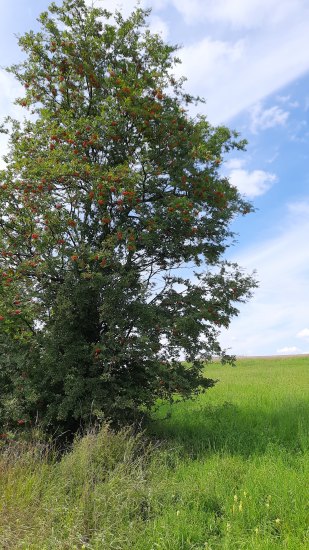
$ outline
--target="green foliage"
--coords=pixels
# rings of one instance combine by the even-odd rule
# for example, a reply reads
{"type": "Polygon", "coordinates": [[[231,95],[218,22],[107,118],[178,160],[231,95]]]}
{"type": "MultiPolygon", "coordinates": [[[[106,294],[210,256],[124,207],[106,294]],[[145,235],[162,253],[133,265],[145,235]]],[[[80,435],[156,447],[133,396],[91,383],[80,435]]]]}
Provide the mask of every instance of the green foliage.
{"type": "Polygon", "coordinates": [[[37,419],[54,429],[58,426],[72,430],[94,418],[108,418],[120,423],[130,421],[151,407],[157,398],[172,397],[175,393],[187,397],[214,384],[201,376],[202,365],[214,354],[222,354],[216,335],[220,326],[228,326],[231,317],[237,314],[236,303],[248,298],[255,282],[235,265],[223,261],[222,256],[232,236],[228,225],[236,215],[249,213],[253,209],[218,171],[225,152],[245,147],[237,134],[224,127],[213,128],[203,116],[192,119],[187,107],[197,99],[187,94],[172,74],[176,50],[148,31],[146,24],[148,12],[137,8],[126,21],[119,12],[113,22],[108,12],[86,6],[84,0],[74,1],[65,0],[62,6],[53,5],[40,17],[41,32],[28,32],[18,41],[26,56],[25,62],[10,69],[25,89],[24,96],[16,101],[32,115],[22,123],[10,119],[10,149],[6,158],[7,168],[1,172],[0,271],[0,292],[1,368],[5,389],[0,398],[3,418],[8,422],[14,402],[18,416],[32,422],[37,419]],[[190,267],[191,277],[185,276],[184,267],[190,267]],[[183,358],[192,366],[183,367],[183,358]]]}
{"type": "MultiPolygon", "coordinates": [[[[238,361],[236,369],[211,364],[207,370],[213,376],[220,376],[221,382],[208,394],[174,406],[170,420],[159,420],[150,426],[157,441],[159,433],[171,438],[169,442],[151,443],[140,434],[136,436],[126,429],[115,434],[105,426],[97,433],[93,431],[76,440],[71,450],[60,457],[36,440],[29,442],[0,442],[0,547],[9,550],[54,550],[62,549],[115,550],[203,550],[210,549],[238,550],[242,548],[253,550],[304,550],[308,548],[308,482],[309,468],[308,358],[238,361]]],[[[157,416],[167,412],[164,407],[157,416]]]]}

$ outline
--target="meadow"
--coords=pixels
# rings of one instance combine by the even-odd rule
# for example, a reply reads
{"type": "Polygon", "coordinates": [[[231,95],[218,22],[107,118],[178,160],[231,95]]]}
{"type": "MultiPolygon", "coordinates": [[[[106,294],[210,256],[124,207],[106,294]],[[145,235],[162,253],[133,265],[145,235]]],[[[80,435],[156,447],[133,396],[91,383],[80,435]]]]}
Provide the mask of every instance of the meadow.
{"type": "Polygon", "coordinates": [[[29,441],[3,442],[0,452],[0,548],[4,550],[18,549],[31,550],[87,549],[100,550],[241,550],[304,550],[309,548],[309,489],[309,357],[240,359],[235,368],[215,363],[207,368],[205,375],[220,380],[216,386],[194,400],[159,407],[145,433],[136,435],[128,429],[114,434],[105,426],[98,433],[92,432],[74,442],[73,448],[60,458],[52,447],[41,443],[34,431],[29,441]]]}

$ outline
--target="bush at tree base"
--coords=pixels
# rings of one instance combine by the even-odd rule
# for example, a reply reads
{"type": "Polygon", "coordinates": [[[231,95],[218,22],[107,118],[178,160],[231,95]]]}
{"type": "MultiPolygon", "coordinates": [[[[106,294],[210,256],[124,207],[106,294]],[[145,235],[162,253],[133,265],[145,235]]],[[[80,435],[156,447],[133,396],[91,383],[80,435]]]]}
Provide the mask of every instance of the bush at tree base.
{"type": "Polygon", "coordinates": [[[166,44],[146,27],[149,12],[137,8],[127,20],[118,11],[113,18],[107,11],[87,6],[84,0],[65,0],[61,7],[53,3],[40,17],[41,29],[38,33],[28,32],[18,41],[27,58],[24,62],[9,69],[24,87],[24,96],[16,101],[31,114],[22,122],[8,119],[2,129],[10,134],[6,168],[1,171],[0,273],[1,421],[3,425],[16,426],[18,421],[32,423],[37,420],[46,427],[73,430],[95,418],[107,418],[118,424],[130,422],[151,408],[158,398],[189,397],[214,384],[202,375],[204,364],[216,353],[231,362],[218,343],[218,330],[229,325],[230,319],[238,313],[236,305],[249,297],[256,282],[238,266],[224,260],[223,255],[233,236],[229,226],[236,215],[249,213],[253,208],[219,171],[225,153],[244,148],[245,142],[226,127],[212,127],[204,116],[192,117],[189,112],[190,104],[201,100],[184,92],[183,82],[173,75],[176,48],[166,44]]]}

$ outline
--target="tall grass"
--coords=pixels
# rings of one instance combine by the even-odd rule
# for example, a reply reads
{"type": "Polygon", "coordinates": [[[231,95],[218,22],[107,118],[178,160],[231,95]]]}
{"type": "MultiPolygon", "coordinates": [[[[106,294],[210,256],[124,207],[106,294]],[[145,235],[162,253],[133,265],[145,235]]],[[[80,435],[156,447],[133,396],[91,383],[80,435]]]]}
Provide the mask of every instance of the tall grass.
{"type": "Polygon", "coordinates": [[[133,435],[130,429],[114,434],[106,426],[77,440],[71,450],[60,459],[51,448],[35,443],[3,444],[0,460],[0,549],[12,550],[92,549],[97,550],[195,550],[215,549],[274,550],[278,549],[303,550],[309,548],[308,511],[309,447],[308,429],[309,423],[309,358],[240,360],[236,369],[215,364],[207,369],[207,376],[221,379],[219,384],[198,399],[176,404],[171,408],[163,403],[147,430],[148,443],[144,435],[133,435]]]}

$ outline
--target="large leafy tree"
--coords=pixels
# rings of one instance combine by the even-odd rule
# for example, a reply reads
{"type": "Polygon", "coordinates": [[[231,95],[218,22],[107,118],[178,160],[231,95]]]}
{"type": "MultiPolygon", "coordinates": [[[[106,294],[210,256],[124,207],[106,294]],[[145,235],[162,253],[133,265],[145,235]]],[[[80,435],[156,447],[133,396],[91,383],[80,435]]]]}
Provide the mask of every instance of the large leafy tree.
{"type": "Polygon", "coordinates": [[[18,41],[27,58],[22,64],[9,68],[25,88],[24,96],[16,101],[31,113],[22,123],[10,119],[10,149],[6,158],[7,168],[1,172],[0,275],[1,414],[3,421],[37,418],[53,428],[59,425],[73,430],[91,417],[106,417],[120,423],[128,421],[147,409],[160,397],[189,396],[214,383],[203,376],[204,363],[215,353],[224,356],[217,341],[219,326],[228,326],[231,317],[237,314],[236,303],[248,298],[255,283],[251,276],[244,275],[238,265],[225,262],[222,255],[233,238],[229,225],[236,215],[249,213],[253,209],[219,171],[223,156],[228,151],[245,147],[236,134],[225,127],[212,127],[203,116],[192,118],[188,110],[191,103],[199,100],[185,93],[182,82],[173,77],[176,49],[149,32],[146,23],[148,12],[137,8],[128,19],[85,4],[84,0],[65,0],[60,7],[53,3],[40,17],[41,32],[28,32],[18,41]]]}

